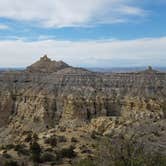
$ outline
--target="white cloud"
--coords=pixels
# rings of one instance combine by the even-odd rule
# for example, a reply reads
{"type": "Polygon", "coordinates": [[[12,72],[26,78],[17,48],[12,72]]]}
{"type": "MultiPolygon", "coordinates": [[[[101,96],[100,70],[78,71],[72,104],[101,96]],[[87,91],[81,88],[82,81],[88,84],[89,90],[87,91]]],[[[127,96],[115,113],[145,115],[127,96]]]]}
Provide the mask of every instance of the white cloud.
{"type": "Polygon", "coordinates": [[[95,41],[83,41],[79,42],[67,41],[47,40],[30,42],[26,42],[21,40],[9,41],[0,41],[0,67],[11,67],[26,66],[39,59],[42,55],[46,54],[53,59],[59,60],[63,60],[71,65],[78,66],[100,67],[125,66],[142,66],[146,65],[161,66],[166,66],[166,58],[165,54],[166,50],[166,36],[161,38],[152,38],[132,40],[123,40],[95,41]]]}
{"type": "Polygon", "coordinates": [[[138,7],[133,5],[133,2],[135,2],[138,0],[4,0],[0,0],[0,17],[8,18],[21,21],[33,21],[39,23],[34,23],[34,25],[42,25],[46,27],[58,27],[75,26],[79,26],[100,23],[110,23],[125,22],[128,17],[135,16],[144,16],[148,13],[146,11],[138,7]]]}
{"type": "Polygon", "coordinates": [[[6,25],[2,24],[0,24],[0,30],[5,30],[10,28],[6,25]]]}

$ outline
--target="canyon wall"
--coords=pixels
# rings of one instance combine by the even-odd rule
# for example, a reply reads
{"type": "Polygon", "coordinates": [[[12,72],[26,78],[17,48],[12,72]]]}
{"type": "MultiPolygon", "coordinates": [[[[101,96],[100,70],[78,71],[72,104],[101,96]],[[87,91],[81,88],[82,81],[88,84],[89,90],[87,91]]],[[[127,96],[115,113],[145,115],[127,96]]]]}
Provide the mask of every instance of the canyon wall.
{"type": "Polygon", "coordinates": [[[57,72],[40,72],[25,70],[27,71],[13,72],[0,72],[0,124],[2,127],[6,125],[15,130],[25,129],[24,130],[32,129],[36,131],[46,130],[48,128],[54,127],[58,124],[67,125],[80,125],[89,122],[92,118],[102,116],[120,116],[126,109],[133,110],[148,110],[152,111],[158,110],[162,111],[166,93],[166,73],[162,73],[149,69],[145,71],[134,73],[96,73],[88,71],[84,69],[68,67],[57,72]]]}

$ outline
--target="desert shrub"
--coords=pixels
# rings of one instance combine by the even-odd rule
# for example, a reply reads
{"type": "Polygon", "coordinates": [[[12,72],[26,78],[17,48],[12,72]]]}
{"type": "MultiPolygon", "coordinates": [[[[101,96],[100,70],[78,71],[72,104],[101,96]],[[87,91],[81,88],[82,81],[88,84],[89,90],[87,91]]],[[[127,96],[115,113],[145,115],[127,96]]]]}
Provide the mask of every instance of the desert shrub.
{"type": "Polygon", "coordinates": [[[58,158],[72,158],[76,157],[76,153],[74,152],[74,148],[75,147],[71,146],[67,148],[64,148],[60,151],[57,153],[58,158]]]}
{"type": "Polygon", "coordinates": [[[26,137],[25,140],[25,142],[30,142],[39,140],[38,139],[38,135],[35,133],[33,133],[29,132],[26,137]]]}
{"type": "Polygon", "coordinates": [[[37,141],[39,139],[37,134],[35,133],[34,132],[32,139],[33,137],[33,141],[37,141]]]}
{"type": "Polygon", "coordinates": [[[0,147],[0,150],[4,150],[5,148],[4,144],[3,146],[2,144],[0,147]]]}
{"type": "Polygon", "coordinates": [[[4,164],[4,166],[19,166],[17,162],[15,161],[9,160],[11,161],[6,161],[4,164]]]}
{"type": "Polygon", "coordinates": [[[2,147],[2,149],[6,150],[10,150],[13,149],[18,152],[18,154],[28,155],[28,153],[29,155],[28,150],[26,150],[24,145],[22,144],[15,145],[13,144],[9,144],[7,145],[2,147]]]}
{"type": "Polygon", "coordinates": [[[7,153],[3,153],[2,155],[3,157],[8,159],[11,158],[11,157],[12,156],[7,153]]]}
{"type": "Polygon", "coordinates": [[[9,144],[5,146],[5,149],[9,150],[14,148],[16,146],[13,144],[9,144]]]}
{"type": "Polygon", "coordinates": [[[59,136],[57,138],[59,143],[60,142],[66,142],[68,140],[64,137],[66,136],[59,136]]]}
{"type": "Polygon", "coordinates": [[[2,145],[0,148],[2,150],[10,150],[14,148],[16,146],[13,144],[10,144],[6,145],[2,145]]]}
{"type": "Polygon", "coordinates": [[[71,142],[75,142],[75,143],[79,141],[74,137],[72,137],[71,140],[71,142]]]}
{"type": "Polygon", "coordinates": [[[51,148],[46,148],[45,151],[48,152],[52,152],[55,151],[51,148]]]}
{"type": "Polygon", "coordinates": [[[144,143],[140,142],[137,142],[137,137],[133,135],[134,136],[128,137],[130,138],[121,137],[114,139],[116,140],[111,140],[106,138],[102,140],[101,141],[99,144],[99,148],[96,156],[96,163],[94,163],[98,166],[145,166],[165,166],[166,164],[166,157],[165,157],[161,154],[156,154],[156,152],[151,153],[146,150],[145,151],[145,147],[144,143]]]}
{"type": "Polygon", "coordinates": [[[114,146],[113,144],[111,150],[113,153],[111,155],[112,160],[114,161],[115,165],[119,166],[124,165],[131,165],[136,166],[143,165],[144,163],[144,156],[142,155],[144,152],[144,146],[142,144],[138,144],[135,140],[134,136],[128,139],[125,139],[123,138],[118,142],[118,146],[115,142],[114,146]],[[116,148],[115,146],[116,144],[116,148]]]}
{"type": "Polygon", "coordinates": [[[27,142],[31,142],[32,140],[32,133],[28,133],[28,134],[25,139],[24,141],[27,142]]]}
{"type": "Polygon", "coordinates": [[[43,154],[42,154],[41,158],[41,162],[47,162],[56,161],[56,157],[52,154],[47,152],[43,154]]]}
{"type": "Polygon", "coordinates": [[[79,161],[75,164],[73,165],[76,166],[96,166],[92,160],[88,159],[83,159],[79,161]]]}
{"type": "Polygon", "coordinates": [[[165,166],[166,164],[166,156],[163,155],[159,153],[155,153],[153,154],[149,154],[151,155],[147,154],[146,164],[147,163],[148,163],[147,166],[165,166]]]}
{"type": "Polygon", "coordinates": [[[41,149],[40,145],[36,142],[32,142],[30,146],[31,158],[33,161],[34,162],[40,162],[41,153],[41,149]]]}
{"type": "Polygon", "coordinates": [[[120,137],[115,140],[112,143],[109,139],[103,140],[103,141],[99,150],[99,152],[98,156],[99,156],[98,160],[99,166],[103,164],[106,166],[112,165],[119,166],[137,166],[144,165],[144,148],[142,144],[138,144],[135,140],[133,136],[132,137],[128,139],[129,138],[125,139],[124,137],[120,137]]]}
{"type": "Polygon", "coordinates": [[[21,144],[17,144],[19,145],[15,145],[14,150],[18,152],[18,154],[27,155],[29,155],[29,151],[25,148],[25,145],[21,144]]]}
{"type": "Polygon", "coordinates": [[[92,139],[96,139],[97,137],[97,132],[96,131],[92,131],[91,135],[90,135],[92,139]]]}
{"type": "Polygon", "coordinates": [[[50,145],[54,147],[55,146],[57,145],[57,139],[55,135],[54,135],[49,138],[47,138],[45,139],[45,143],[50,145]]]}

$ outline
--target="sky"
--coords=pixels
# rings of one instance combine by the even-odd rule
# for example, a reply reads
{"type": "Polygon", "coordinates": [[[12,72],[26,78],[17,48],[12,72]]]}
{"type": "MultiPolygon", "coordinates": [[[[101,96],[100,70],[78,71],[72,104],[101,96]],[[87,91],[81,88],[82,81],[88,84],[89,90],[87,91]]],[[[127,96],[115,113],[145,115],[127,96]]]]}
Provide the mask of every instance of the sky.
{"type": "Polygon", "coordinates": [[[55,60],[62,60],[74,66],[87,67],[99,67],[103,68],[116,67],[136,67],[152,65],[158,67],[166,67],[166,11],[166,0],[142,0],[144,1],[136,0],[46,0],[0,0],[0,67],[24,67],[29,65],[37,60],[46,53],[51,58],[55,60]]]}

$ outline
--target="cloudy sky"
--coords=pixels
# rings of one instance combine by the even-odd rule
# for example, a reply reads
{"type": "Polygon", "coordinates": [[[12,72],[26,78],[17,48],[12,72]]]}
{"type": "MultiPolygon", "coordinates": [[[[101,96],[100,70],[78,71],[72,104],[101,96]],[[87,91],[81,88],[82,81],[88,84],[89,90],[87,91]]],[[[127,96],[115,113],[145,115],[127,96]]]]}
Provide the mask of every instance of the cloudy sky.
{"type": "Polygon", "coordinates": [[[71,65],[86,67],[128,67],[153,65],[154,66],[166,66],[166,24],[165,20],[166,16],[166,0],[144,0],[143,2],[139,0],[32,0],[0,0],[0,67],[24,67],[39,59],[42,55],[46,54],[53,59],[59,60],[63,60],[71,65]]]}

